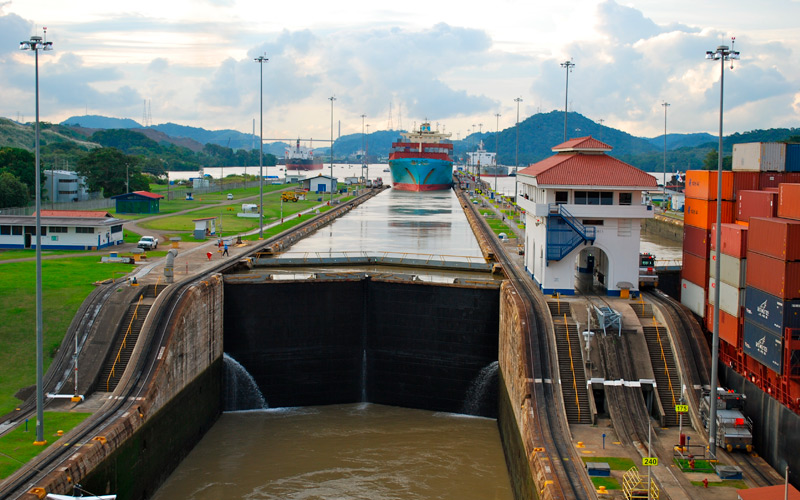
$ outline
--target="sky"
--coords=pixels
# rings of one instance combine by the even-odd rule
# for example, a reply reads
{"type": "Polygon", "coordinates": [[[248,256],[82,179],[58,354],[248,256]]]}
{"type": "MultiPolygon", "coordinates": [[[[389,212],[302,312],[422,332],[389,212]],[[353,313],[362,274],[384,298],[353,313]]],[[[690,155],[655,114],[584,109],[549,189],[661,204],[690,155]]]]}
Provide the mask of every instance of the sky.
{"type": "Polygon", "coordinates": [[[345,134],[414,127],[426,120],[458,140],[473,132],[514,127],[518,104],[520,121],[537,112],[568,109],[609,126],[643,138],[663,135],[666,108],[667,133],[718,132],[721,62],[705,60],[705,52],[734,41],[742,59],[724,67],[724,134],[767,128],[800,126],[800,28],[800,0],[635,0],[497,0],[486,2],[404,0],[400,3],[366,0],[267,2],[260,0],[140,0],[133,2],[86,0],[0,0],[0,116],[26,121],[34,120],[34,54],[19,50],[19,42],[45,31],[55,50],[39,54],[40,119],[57,123],[71,116],[89,114],[142,120],[146,101],[153,124],[170,122],[210,129],[234,129],[259,134],[260,112],[259,87],[263,80],[263,134],[266,139],[327,139],[345,134]],[[566,98],[567,74],[561,63],[573,61],[566,98]],[[270,60],[261,66],[253,60],[262,54],[270,60]]]}

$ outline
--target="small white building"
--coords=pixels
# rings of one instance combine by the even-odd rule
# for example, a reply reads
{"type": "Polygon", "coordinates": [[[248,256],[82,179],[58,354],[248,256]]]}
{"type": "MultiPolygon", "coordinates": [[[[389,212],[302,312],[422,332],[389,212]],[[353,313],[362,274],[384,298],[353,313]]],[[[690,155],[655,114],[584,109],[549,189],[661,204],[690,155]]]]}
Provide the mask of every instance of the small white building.
{"type": "Polygon", "coordinates": [[[319,176],[310,178],[302,181],[302,188],[307,190],[310,192],[330,192],[336,190],[337,182],[336,178],[320,174],[319,176]]]}
{"type": "Polygon", "coordinates": [[[519,171],[520,194],[517,204],[526,211],[525,268],[544,293],[574,294],[576,286],[603,286],[611,297],[631,292],[638,294],[640,232],[642,219],[653,218],[652,207],[643,203],[643,192],[656,187],[656,179],[647,173],[606,154],[612,147],[589,136],[570,140],[553,148],[555,155],[519,171]]]}
{"type": "Polygon", "coordinates": [[[90,199],[85,177],[79,176],[75,171],[59,170],[43,170],[44,181],[43,185],[46,192],[46,199],[51,202],[58,203],[67,202],[84,201],[90,199]]]}
{"type": "MultiPolygon", "coordinates": [[[[95,212],[42,210],[41,223],[42,230],[41,241],[43,250],[93,250],[123,244],[123,220],[112,217],[107,212],[95,212]]],[[[15,249],[36,248],[36,224],[35,215],[27,216],[8,216],[0,215],[0,248],[15,249]]]]}

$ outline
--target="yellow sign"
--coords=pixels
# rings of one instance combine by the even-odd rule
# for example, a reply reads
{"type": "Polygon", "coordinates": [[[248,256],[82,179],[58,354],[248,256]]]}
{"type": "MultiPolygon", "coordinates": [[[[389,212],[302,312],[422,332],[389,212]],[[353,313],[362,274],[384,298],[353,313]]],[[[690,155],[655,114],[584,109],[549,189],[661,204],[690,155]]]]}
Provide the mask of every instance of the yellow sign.
{"type": "Polygon", "coordinates": [[[688,405],[680,404],[679,404],[675,406],[675,411],[678,413],[688,413],[689,409],[688,410],[688,405]]]}
{"type": "Polygon", "coordinates": [[[658,464],[658,458],[656,457],[643,457],[642,460],[642,465],[645,466],[657,466],[658,464]]]}

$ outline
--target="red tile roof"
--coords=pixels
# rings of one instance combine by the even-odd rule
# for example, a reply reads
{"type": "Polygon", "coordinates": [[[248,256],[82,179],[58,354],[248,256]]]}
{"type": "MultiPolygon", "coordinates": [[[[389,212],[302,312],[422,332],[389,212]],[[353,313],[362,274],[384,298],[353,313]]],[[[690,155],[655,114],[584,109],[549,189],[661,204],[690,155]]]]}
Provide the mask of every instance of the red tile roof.
{"type": "Polygon", "coordinates": [[[609,151],[613,149],[611,146],[589,136],[571,139],[552,148],[552,151],[556,152],[565,151],[578,151],[582,150],[593,151],[609,151]]]}
{"type": "MultiPolygon", "coordinates": [[[[777,486],[772,486],[748,489],[746,490],[737,490],[738,497],[744,500],[784,500],[784,485],[775,485],[777,486]]],[[[791,500],[795,500],[800,499],[800,492],[790,484],[788,498],[791,500]]]]}
{"type": "MultiPolygon", "coordinates": [[[[647,189],[658,187],[655,177],[633,166],[605,154],[575,151],[559,153],[526,168],[518,174],[536,177],[538,185],[626,187],[647,189]]],[[[568,141],[554,148],[580,149],[587,148],[596,152],[598,145],[611,148],[599,141],[588,137],[568,141]]]]}
{"type": "MultiPolygon", "coordinates": [[[[88,211],[66,210],[41,210],[41,217],[71,217],[94,218],[105,218],[112,217],[108,212],[102,211],[88,211]]],[[[32,215],[36,215],[35,211],[32,215]]]]}
{"type": "Polygon", "coordinates": [[[135,191],[131,194],[137,194],[148,198],[155,199],[159,199],[164,198],[164,196],[146,191],[135,191]]]}

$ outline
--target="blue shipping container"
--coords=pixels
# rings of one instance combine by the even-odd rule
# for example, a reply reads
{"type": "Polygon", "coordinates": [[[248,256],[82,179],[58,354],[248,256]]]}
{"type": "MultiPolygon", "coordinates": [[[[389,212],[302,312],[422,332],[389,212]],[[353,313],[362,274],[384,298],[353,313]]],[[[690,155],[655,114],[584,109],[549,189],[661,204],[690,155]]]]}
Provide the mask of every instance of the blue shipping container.
{"type": "Polygon", "coordinates": [[[745,353],[763,365],[779,374],[782,374],[783,346],[783,339],[745,319],[743,331],[743,341],[744,345],[743,349],[745,353]]]}
{"type": "Polygon", "coordinates": [[[786,172],[800,172],[800,144],[787,144],[786,151],[786,172]]]}
{"type": "Polygon", "coordinates": [[[775,334],[783,337],[785,328],[800,328],[800,300],[786,300],[749,286],[745,292],[745,319],[752,321],[762,327],[771,331],[775,334]]]}

